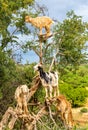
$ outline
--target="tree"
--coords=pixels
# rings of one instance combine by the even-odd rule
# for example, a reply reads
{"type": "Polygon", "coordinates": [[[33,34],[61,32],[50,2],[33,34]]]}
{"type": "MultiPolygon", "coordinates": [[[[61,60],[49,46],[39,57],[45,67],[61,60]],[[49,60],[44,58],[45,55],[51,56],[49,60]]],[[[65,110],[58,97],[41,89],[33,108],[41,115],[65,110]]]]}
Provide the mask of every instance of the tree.
{"type": "Polygon", "coordinates": [[[76,73],[71,72],[73,71],[67,70],[69,69],[65,67],[64,72],[64,73],[60,78],[60,92],[65,95],[66,95],[66,96],[72,103],[73,107],[76,107],[81,106],[85,103],[86,99],[88,96],[88,92],[86,88],[86,87],[88,84],[87,78],[88,76],[87,72],[87,68],[86,68],[88,65],[84,66],[86,65],[82,65],[78,68],[80,69],[76,71],[76,73]]]}
{"type": "MultiPolygon", "coordinates": [[[[65,68],[64,67],[69,65],[71,66],[70,69],[74,67],[75,68],[77,68],[81,63],[85,62],[86,58],[86,50],[85,52],[86,48],[87,50],[86,43],[88,40],[88,35],[87,28],[88,24],[87,23],[82,21],[82,17],[81,16],[77,16],[74,12],[75,11],[71,11],[67,13],[67,17],[62,23],[58,22],[54,27],[52,38],[51,40],[46,40],[42,41],[43,62],[46,63],[51,64],[51,62],[54,56],[56,55],[56,60],[55,58],[57,65],[56,63],[56,67],[59,62],[59,66],[61,70],[65,68]]],[[[23,46],[24,48],[35,51],[35,52],[39,57],[40,52],[39,48],[39,44],[38,37],[35,35],[37,34],[36,32],[32,40],[29,40],[26,45],[23,46]]]]}
{"type": "Polygon", "coordinates": [[[24,1],[17,0],[16,2],[11,0],[10,1],[8,0],[5,1],[1,0],[0,3],[0,55],[1,53],[0,58],[1,56],[0,61],[0,73],[1,71],[0,75],[2,80],[0,83],[3,84],[2,82],[4,81],[5,82],[7,78],[6,78],[7,76],[9,80],[9,75],[8,75],[13,69],[12,70],[10,69],[11,67],[14,68],[15,65],[12,65],[16,63],[14,61],[16,57],[16,56],[20,56],[19,49],[21,52],[21,43],[22,43],[19,38],[19,35],[16,35],[20,33],[21,34],[25,34],[25,35],[31,32],[29,30],[26,26],[25,21],[24,23],[24,18],[26,14],[26,13],[30,13],[28,11],[34,3],[34,0],[22,0],[24,1]],[[5,74],[5,78],[4,76],[5,74]]]}
{"type": "MultiPolygon", "coordinates": [[[[63,23],[58,23],[55,27],[55,29],[53,35],[53,41],[45,40],[47,41],[42,40],[43,63],[47,63],[50,65],[54,55],[56,55],[55,62],[56,62],[56,66],[59,70],[59,71],[62,75],[61,80],[65,82],[62,85],[60,82],[60,92],[64,94],[73,102],[73,106],[79,106],[83,104],[87,95],[85,87],[85,85],[81,86],[83,78],[83,77],[78,76],[75,72],[77,72],[74,70],[78,69],[79,65],[85,62],[87,54],[85,53],[84,53],[87,48],[86,47],[86,43],[88,40],[88,35],[87,31],[88,31],[87,27],[87,23],[83,22],[81,16],[77,16],[73,11],[67,13],[67,19],[64,20],[63,23]],[[64,75],[66,75],[66,81],[64,81],[64,75]],[[66,72],[66,69],[69,70],[67,74],[66,72]],[[69,83],[68,84],[68,79],[71,82],[69,83]],[[69,71],[71,71],[70,74],[72,75],[69,75],[69,71]],[[76,80],[77,78],[77,82],[76,80]]],[[[36,41],[28,41],[26,45],[29,49],[33,49],[36,53],[39,57],[40,56],[39,41],[37,41],[34,39],[36,41]]]]}
{"type": "Polygon", "coordinates": [[[2,50],[7,49],[5,50],[9,50],[13,49],[9,46],[11,46],[15,43],[17,43],[17,38],[16,33],[21,32],[19,33],[24,33],[22,32],[26,33],[27,31],[27,29],[24,22],[24,16],[23,18],[25,11],[23,11],[23,8],[27,10],[29,7],[33,2],[33,0],[23,0],[21,3],[20,0],[15,1],[17,2],[13,1],[9,0],[11,1],[6,0],[8,1],[0,1],[0,8],[1,6],[0,11],[0,34],[1,40],[0,44],[2,45],[0,45],[2,50]]]}
{"type": "Polygon", "coordinates": [[[58,58],[57,62],[59,62],[59,66],[62,66],[63,67],[68,65],[76,67],[80,65],[82,63],[83,63],[87,55],[83,52],[86,48],[86,43],[88,40],[88,34],[87,23],[86,23],[82,21],[82,17],[81,16],[77,16],[74,12],[75,11],[71,11],[67,13],[67,19],[64,20],[63,23],[58,23],[55,27],[55,31],[56,33],[54,39],[55,44],[58,49],[58,53],[57,60],[58,58]]]}
{"type": "Polygon", "coordinates": [[[12,104],[13,100],[13,94],[16,84],[20,83],[19,82],[17,79],[18,73],[16,71],[16,66],[14,60],[14,55],[19,54],[19,51],[17,51],[17,48],[20,48],[19,39],[18,41],[19,36],[17,36],[17,33],[23,33],[27,34],[29,32],[28,29],[25,24],[24,20],[24,16],[27,10],[28,13],[28,8],[33,5],[34,0],[25,0],[21,1],[19,0],[15,1],[9,0],[4,0],[6,1],[1,0],[0,3],[0,100],[1,104],[0,105],[1,107],[0,112],[5,110],[8,106],[10,104],[12,104]],[[15,82],[18,81],[18,83],[15,82]],[[16,53],[13,52],[15,51],[16,53]],[[8,105],[7,103],[8,101],[8,105]]]}

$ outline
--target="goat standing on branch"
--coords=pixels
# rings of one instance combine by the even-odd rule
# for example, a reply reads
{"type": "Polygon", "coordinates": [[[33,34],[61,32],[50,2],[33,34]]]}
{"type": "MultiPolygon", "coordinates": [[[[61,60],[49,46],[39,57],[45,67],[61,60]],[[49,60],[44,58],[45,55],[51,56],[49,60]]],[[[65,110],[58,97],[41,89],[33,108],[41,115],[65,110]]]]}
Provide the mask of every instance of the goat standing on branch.
{"type": "Polygon", "coordinates": [[[62,95],[59,95],[57,98],[57,103],[56,107],[61,116],[62,121],[63,121],[65,126],[67,127],[65,128],[71,129],[73,126],[73,120],[71,106],[70,102],[68,102],[66,98],[62,95]]]}
{"type": "Polygon", "coordinates": [[[29,16],[25,16],[25,22],[31,23],[33,25],[38,28],[39,28],[40,32],[40,35],[42,35],[42,30],[44,27],[46,31],[46,35],[48,38],[51,34],[50,31],[50,27],[53,22],[54,24],[54,21],[48,17],[45,16],[33,18],[29,16]]]}
{"type": "Polygon", "coordinates": [[[21,85],[19,86],[18,86],[15,92],[15,98],[17,102],[17,109],[20,109],[18,110],[22,112],[23,110],[24,114],[28,114],[27,101],[28,103],[29,90],[27,86],[28,85],[21,85]]]}
{"type": "Polygon", "coordinates": [[[58,94],[59,96],[58,85],[58,72],[44,72],[43,67],[42,69],[42,64],[40,63],[34,66],[34,70],[39,72],[40,79],[42,83],[42,84],[45,88],[46,94],[46,99],[48,97],[52,98],[53,93],[55,98],[58,94]]]}

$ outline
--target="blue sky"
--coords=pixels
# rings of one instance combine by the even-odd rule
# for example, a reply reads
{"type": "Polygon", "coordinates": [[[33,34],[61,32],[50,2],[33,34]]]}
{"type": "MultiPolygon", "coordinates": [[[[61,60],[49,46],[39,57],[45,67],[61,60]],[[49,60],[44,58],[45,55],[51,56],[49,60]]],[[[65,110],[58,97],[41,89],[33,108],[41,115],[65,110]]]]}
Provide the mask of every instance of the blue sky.
{"type": "MultiPolygon", "coordinates": [[[[40,5],[44,5],[48,8],[49,16],[50,17],[53,19],[55,19],[61,22],[66,18],[66,13],[71,10],[75,10],[74,11],[78,16],[82,16],[83,20],[83,21],[88,22],[88,0],[36,0],[36,3],[37,1],[40,5]]],[[[32,52],[28,52],[24,55],[23,56],[22,63],[25,64],[27,60],[28,61],[30,62],[28,63],[31,63],[39,60],[37,56],[31,51],[32,52]]]]}
{"type": "Polygon", "coordinates": [[[83,16],[83,20],[86,21],[88,21],[88,0],[35,0],[38,2],[42,4],[46,5],[49,11],[49,15],[51,18],[55,18],[59,20],[59,21],[63,21],[66,17],[66,13],[71,10],[74,10],[77,15],[79,15],[83,16]]]}

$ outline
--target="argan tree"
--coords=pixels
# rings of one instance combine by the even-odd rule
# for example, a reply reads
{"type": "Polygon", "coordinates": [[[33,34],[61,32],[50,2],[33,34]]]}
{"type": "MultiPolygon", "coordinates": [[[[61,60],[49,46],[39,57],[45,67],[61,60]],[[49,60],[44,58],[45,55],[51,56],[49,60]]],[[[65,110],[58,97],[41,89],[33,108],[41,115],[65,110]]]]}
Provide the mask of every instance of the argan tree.
{"type": "Polygon", "coordinates": [[[81,16],[77,16],[74,12],[75,11],[71,11],[67,13],[67,18],[61,23],[57,22],[59,23],[55,26],[55,30],[54,30],[56,33],[53,40],[54,40],[54,42],[56,46],[57,49],[58,47],[58,52],[57,61],[59,64],[59,66],[66,67],[68,65],[75,67],[79,66],[80,64],[85,62],[87,54],[86,55],[86,50],[87,48],[86,43],[88,40],[88,25],[85,21],[84,23],[81,16]]]}

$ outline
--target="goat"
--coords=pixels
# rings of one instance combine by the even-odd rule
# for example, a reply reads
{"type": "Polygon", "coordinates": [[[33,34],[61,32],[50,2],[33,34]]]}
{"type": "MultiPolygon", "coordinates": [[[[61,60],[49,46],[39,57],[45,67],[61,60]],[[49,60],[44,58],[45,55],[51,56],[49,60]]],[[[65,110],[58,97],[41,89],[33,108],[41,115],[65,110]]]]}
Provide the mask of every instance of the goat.
{"type": "Polygon", "coordinates": [[[20,111],[21,113],[23,110],[24,114],[28,114],[27,102],[28,102],[29,89],[28,89],[27,85],[21,85],[19,86],[18,86],[15,92],[15,99],[17,102],[17,107],[20,111]]]}
{"type": "Polygon", "coordinates": [[[34,66],[34,70],[39,72],[40,79],[42,84],[45,88],[46,95],[46,99],[48,97],[52,98],[52,95],[53,93],[55,98],[58,94],[59,96],[58,85],[58,72],[44,72],[43,68],[41,63],[38,63],[38,64],[34,66]]]}
{"type": "Polygon", "coordinates": [[[29,16],[25,16],[25,22],[29,22],[30,23],[36,27],[39,28],[40,32],[40,35],[42,35],[42,30],[44,27],[46,31],[46,35],[48,38],[51,34],[50,33],[50,27],[53,22],[54,24],[54,21],[48,17],[45,16],[33,18],[29,16]]]}
{"type": "Polygon", "coordinates": [[[73,119],[72,114],[71,105],[69,101],[67,101],[67,100],[63,95],[59,95],[56,100],[57,104],[56,107],[61,116],[61,118],[64,124],[68,129],[72,129],[73,125],[73,119]]]}

